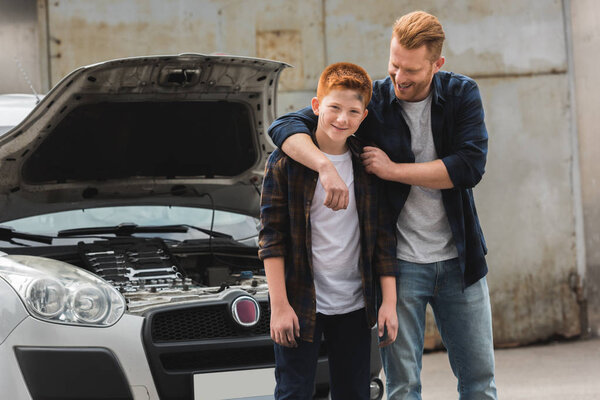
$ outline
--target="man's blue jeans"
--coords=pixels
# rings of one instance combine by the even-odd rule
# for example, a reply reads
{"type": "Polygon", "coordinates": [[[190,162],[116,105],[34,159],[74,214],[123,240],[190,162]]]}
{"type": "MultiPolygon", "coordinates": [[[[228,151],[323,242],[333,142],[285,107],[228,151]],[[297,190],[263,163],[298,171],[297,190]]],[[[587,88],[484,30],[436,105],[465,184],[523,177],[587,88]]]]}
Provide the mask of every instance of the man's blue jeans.
{"type": "Polygon", "coordinates": [[[386,377],[388,399],[399,400],[421,400],[421,385],[420,376],[424,343],[426,304],[431,304],[440,334],[447,351],[453,373],[458,379],[459,400],[478,400],[497,399],[494,371],[494,359],[490,300],[486,279],[484,278],[463,290],[462,276],[458,260],[454,259],[430,264],[418,264],[399,260],[399,275],[397,279],[399,331],[396,341],[391,345],[382,349],[381,354],[386,377]]]}

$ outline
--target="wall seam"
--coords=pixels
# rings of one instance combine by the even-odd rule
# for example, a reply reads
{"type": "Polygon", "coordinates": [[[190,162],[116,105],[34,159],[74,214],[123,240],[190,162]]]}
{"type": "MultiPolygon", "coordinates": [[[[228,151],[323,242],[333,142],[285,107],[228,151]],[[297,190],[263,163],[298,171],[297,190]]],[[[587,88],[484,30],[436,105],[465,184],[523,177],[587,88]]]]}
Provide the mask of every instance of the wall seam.
{"type": "Polygon", "coordinates": [[[40,59],[44,65],[41,68],[41,93],[47,93],[52,87],[52,76],[51,72],[50,45],[49,8],[48,0],[37,0],[38,25],[40,29],[39,37],[40,59]],[[40,9],[43,9],[43,15],[40,15],[40,9]]]}
{"type": "Polygon", "coordinates": [[[540,76],[546,76],[561,75],[568,74],[568,68],[564,69],[555,69],[547,71],[539,72],[527,72],[505,73],[493,73],[489,74],[483,73],[478,73],[468,74],[469,77],[476,80],[479,79],[495,79],[526,78],[540,76]]]}
{"type": "Polygon", "coordinates": [[[572,155],[571,169],[573,204],[573,216],[575,228],[576,256],[577,272],[582,282],[585,282],[586,272],[585,236],[580,166],[577,115],[575,88],[573,45],[572,25],[571,4],[571,0],[562,0],[563,12],[563,19],[565,34],[565,43],[567,54],[567,76],[569,92],[570,132],[570,140],[572,155]]]}

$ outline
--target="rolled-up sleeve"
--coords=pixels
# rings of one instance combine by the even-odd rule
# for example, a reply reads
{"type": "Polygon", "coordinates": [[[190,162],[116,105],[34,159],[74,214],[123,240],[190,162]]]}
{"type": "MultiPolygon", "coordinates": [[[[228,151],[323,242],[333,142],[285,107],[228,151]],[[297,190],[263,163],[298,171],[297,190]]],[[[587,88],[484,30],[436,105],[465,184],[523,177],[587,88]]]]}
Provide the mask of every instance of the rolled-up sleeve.
{"type": "Polygon", "coordinates": [[[297,133],[311,134],[312,130],[316,127],[317,121],[317,117],[309,106],[301,110],[283,115],[274,121],[268,129],[268,133],[275,145],[280,148],[285,140],[290,136],[297,133]]]}
{"type": "Polygon", "coordinates": [[[453,138],[452,145],[452,153],[442,158],[454,187],[472,188],[481,180],[484,173],[487,155],[488,136],[484,121],[484,111],[479,90],[475,82],[471,82],[462,96],[462,101],[457,105],[455,131],[450,133],[453,138]]]}
{"type": "Polygon", "coordinates": [[[289,219],[287,191],[287,177],[285,173],[285,159],[278,150],[271,154],[266,164],[261,196],[260,213],[259,249],[258,255],[261,260],[271,257],[285,257],[286,253],[286,243],[289,233],[289,219]]]}

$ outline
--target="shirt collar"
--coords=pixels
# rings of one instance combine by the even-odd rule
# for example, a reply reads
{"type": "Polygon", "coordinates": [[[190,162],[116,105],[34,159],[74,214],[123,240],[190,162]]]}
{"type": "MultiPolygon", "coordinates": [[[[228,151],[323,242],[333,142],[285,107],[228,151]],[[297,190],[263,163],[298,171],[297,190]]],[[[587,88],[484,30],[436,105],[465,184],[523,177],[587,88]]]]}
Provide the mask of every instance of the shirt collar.
{"type": "Polygon", "coordinates": [[[388,75],[387,79],[389,83],[388,88],[388,94],[389,104],[394,104],[394,103],[399,105],[399,103],[394,90],[394,85],[389,76],[388,75]]]}
{"type": "MultiPolygon", "coordinates": [[[[353,134],[347,138],[347,144],[350,151],[352,157],[360,159],[360,155],[362,152],[362,148],[367,144],[353,134]]],[[[316,147],[319,148],[318,143],[316,139],[316,127],[311,132],[311,138],[316,147]]]]}
{"type": "Polygon", "coordinates": [[[445,99],[442,93],[441,86],[441,74],[442,73],[438,72],[434,75],[432,82],[432,87],[433,95],[432,100],[434,104],[438,104],[446,102],[445,101],[445,99]]]}

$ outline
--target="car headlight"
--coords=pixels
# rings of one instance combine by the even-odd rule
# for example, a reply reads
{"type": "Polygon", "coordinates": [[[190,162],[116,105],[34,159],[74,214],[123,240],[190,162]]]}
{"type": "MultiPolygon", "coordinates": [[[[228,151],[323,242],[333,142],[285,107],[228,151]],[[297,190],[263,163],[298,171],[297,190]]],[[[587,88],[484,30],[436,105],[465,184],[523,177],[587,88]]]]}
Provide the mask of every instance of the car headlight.
{"type": "Polygon", "coordinates": [[[31,315],[42,320],[59,323],[90,326],[111,326],[119,320],[125,311],[125,301],[122,295],[112,286],[98,277],[87,271],[63,262],[41,257],[17,255],[7,255],[0,258],[0,274],[17,292],[31,315]]]}
{"type": "Polygon", "coordinates": [[[63,285],[57,280],[45,277],[41,277],[31,281],[27,286],[25,300],[28,306],[37,314],[45,318],[51,318],[56,316],[64,310],[65,305],[66,291],[63,285]]]}

